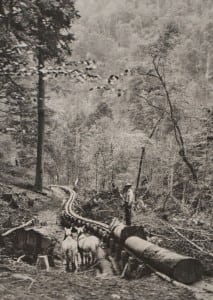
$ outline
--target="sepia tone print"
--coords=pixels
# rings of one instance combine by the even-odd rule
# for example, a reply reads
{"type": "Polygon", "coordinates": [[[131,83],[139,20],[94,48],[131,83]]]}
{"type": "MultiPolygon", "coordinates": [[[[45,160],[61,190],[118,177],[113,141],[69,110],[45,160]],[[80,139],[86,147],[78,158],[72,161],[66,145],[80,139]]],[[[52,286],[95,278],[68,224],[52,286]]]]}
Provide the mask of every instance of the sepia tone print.
{"type": "Polygon", "coordinates": [[[209,300],[213,298],[213,90],[213,0],[0,0],[0,239],[0,300],[140,300],[171,300],[188,299],[209,300]]]}

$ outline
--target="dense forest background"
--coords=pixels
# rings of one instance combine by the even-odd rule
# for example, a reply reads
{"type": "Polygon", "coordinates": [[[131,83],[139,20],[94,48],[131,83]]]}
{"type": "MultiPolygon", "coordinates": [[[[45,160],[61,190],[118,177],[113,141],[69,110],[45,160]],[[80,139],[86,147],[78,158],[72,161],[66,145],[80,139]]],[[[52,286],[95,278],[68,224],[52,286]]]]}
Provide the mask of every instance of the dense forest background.
{"type": "MultiPolygon", "coordinates": [[[[67,61],[76,62],[76,73],[80,72],[78,62],[85,64],[83,73],[73,79],[68,74],[69,63],[62,65],[63,71],[55,72],[55,76],[47,75],[45,81],[47,90],[46,97],[46,124],[44,174],[46,184],[52,183],[73,184],[77,178],[81,189],[108,190],[113,181],[121,188],[126,181],[130,181],[136,186],[140,161],[142,166],[139,181],[139,195],[144,201],[151,199],[165,207],[167,200],[184,209],[211,209],[213,178],[213,92],[212,88],[213,78],[213,2],[209,0],[115,0],[77,0],[76,6],[81,16],[73,25],[72,29],[76,39],[72,46],[72,58],[67,57],[67,61]]],[[[2,145],[0,150],[1,168],[12,174],[14,169],[26,178],[32,178],[35,172],[36,152],[36,95],[35,75],[27,75],[18,79],[14,75],[12,88],[11,81],[5,97],[5,84],[1,89],[0,125],[1,131],[0,139],[2,145]]],[[[28,62],[33,68],[33,63],[28,52],[28,62]]]]}

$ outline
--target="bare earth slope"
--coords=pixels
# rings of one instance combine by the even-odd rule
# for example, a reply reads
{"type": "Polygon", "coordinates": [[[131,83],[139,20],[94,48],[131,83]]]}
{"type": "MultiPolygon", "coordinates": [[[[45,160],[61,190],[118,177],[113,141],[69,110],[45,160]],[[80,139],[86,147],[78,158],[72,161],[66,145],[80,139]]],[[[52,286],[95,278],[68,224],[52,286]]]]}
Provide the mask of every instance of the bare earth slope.
{"type": "MultiPolygon", "coordinates": [[[[155,274],[136,280],[132,280],[128,281],[115,276],[111,278],[96,277],[93,269],[82,271],[78,274],[66,273],[63,265],[60,261],[56,261],[56,268],[51,268],[49,272],[41,271],[38,272],[35,267],[22,262],[19,263],[5,256],[1,256],[0,264],[0,299],[5,300],[35,300],[40,299],[45,300],[53,299],[80,300],[86,299],[90,300],[95,299],[100,300],[117,299],[138,300],[136,299],[152,300],[156,299],[163,300],[195,299],[191,292],[175,287],[168,283],[159,279],[155,274]],[[8,266],[12,271],[3,268],[1,266],[8,266]],[[30,283],[33,279],[33,284],[30,283]]],[[[48,197],[15,187],[10,186],[10,192],[13,191],[17,194],[26,192],[26,197],[34,197],[36,202],[33,209],[25,208],[17,208],[10,212],[11,216],[16,220],[16,216],[21,215],[23,220],[28,219],[36,214],[41,221],[46,221],[47,230],[54,231],[59,242],[63,239],[63,230],[60,226],[56,224],[57,214],[60,210],[63,194],[59,194],[52,198],[48,197]]],[[[1,188],[4,192],[9,187],[5,186],[1,188]]],[[[208,299],[203,297],[199,299],[208,299]]]]}

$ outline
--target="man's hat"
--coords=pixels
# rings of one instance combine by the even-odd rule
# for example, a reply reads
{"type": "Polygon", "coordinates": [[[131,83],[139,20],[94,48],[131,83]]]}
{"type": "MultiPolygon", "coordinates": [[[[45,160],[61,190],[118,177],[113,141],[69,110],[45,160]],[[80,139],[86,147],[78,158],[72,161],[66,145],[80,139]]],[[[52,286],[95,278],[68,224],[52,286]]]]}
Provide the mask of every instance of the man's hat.
{"type": "Polygon", "coordinates": [[[132,184],[128,182],[128,183],[125,184],[125,187],[130,186],[132,186],[132,184]]]}

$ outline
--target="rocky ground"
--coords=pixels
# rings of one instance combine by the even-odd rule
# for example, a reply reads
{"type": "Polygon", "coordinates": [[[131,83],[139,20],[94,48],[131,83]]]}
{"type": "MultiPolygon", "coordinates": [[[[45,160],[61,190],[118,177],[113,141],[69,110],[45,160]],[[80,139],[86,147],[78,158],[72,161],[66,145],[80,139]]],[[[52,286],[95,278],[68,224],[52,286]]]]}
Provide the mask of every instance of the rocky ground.
{"type": "MultiPolygon", "coordinates": [[[[108,300],[112,299],[117,300],[121,299],[132,300],[142,299],[147,300],[173,300],[178,299],[191,300],[196,299],[194,294],[186,289],[175,287],[159,278],[154,274],[142,278],[137,280],[128,280],[122,279],[118,276],[108,278],[95,275],[94,269],[82,270],[76,274],[65,272],[62,261],[56,259],[56,266],[48,272],[39,270],[33,265],[29,265],[23,262],[18,262],[14,259],[5,255],[1,255],[0,264],[0,299],[5,300],[27,299],[25,300],[43,299],[41,300],[52,299],[80,300],[87,299],[108,300]]],[[[61,201],[64,197],[64,194],[58,190],[54,190],[54,196],[49,193],[44,195],[10,185],[1,184],[0,204],[1,208],[0,215],[0,227],[1,233],[30,219],[35,216],[41,221],[48,230],[55,234],[58,241],[57,248],[57,253],[60,253],[60,242],[63,237],[63,231],[58,222],[57,216],[61,206],[61,201]],[[14,194],[18,207],[11,207],[11,203],[2,199],[2,194],[14,194]],[[33,199],[34,203],[33,207],[29,207],[29,199],[33,199]]],[[[213,294],[201,293],[196,295],[198,299],[209,300],[213,294]]],[[[150,223],[159,224],[151,220],[152,216],[146,218],[146,226],[150,223]]],[[[135,223],[140,223],[140,217],[135,215],[135,223]]]]}

